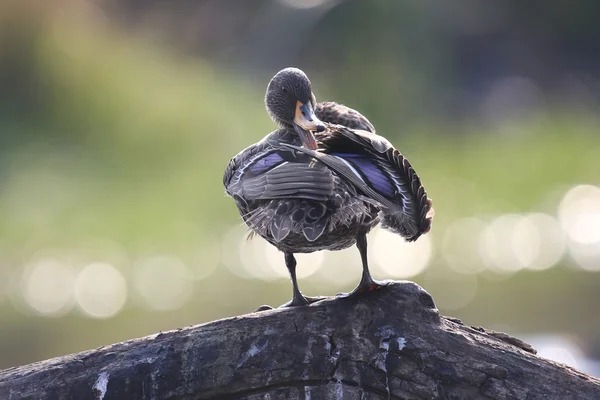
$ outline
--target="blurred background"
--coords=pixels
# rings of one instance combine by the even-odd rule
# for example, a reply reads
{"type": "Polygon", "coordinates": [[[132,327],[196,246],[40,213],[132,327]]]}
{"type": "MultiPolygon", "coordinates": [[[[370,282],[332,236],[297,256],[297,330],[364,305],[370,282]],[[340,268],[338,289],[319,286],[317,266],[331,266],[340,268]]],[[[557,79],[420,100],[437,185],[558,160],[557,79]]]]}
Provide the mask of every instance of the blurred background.
{"type": "MultiPolygon", "coordinates": [[[[432,231],[411,245],[379,229],[370,234],[370,257],[375,278],[413,279],[431,293],[442,313],[463,319],[465,323],[507,332],[531,342],[543,355],[600,376],[600,38],[599,1],[456,1],[231,0],[83,0],[27,1],[11,0],[0,3],[0,369],[175,328],[249,312],[266,303],[277,307],[292,296],[282,255],[260,238],[249,242],[233,201],[225,197],[221,176],[230,157],[275,129],[264,110],[263,97],[268,79],[281,68],[293,65],[306,70],[318,100],[334,100],[360,110],[413,163],[434,203],[436,214],[432,231]]],[[[330,295],[351,289],[359,282],[361,267],[357,249],[298,256],[300,286],[307,295],[330,295]]]]}

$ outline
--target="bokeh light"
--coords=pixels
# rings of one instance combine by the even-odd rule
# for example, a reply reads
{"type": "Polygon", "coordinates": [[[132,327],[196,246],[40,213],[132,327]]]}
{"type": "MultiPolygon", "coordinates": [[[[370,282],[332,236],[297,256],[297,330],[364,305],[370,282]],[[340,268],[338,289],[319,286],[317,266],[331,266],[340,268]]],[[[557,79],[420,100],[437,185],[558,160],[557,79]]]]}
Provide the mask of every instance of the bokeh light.
{"type": "Polygon", "coordinates": [[[127,297],[127,284],[122,274],[113,266],[107,263],[97,262],[85,266],[78,274],[75,280],[74,296],[80,309],[87,315],[96,318],[108,318],[114,316],[124,307],[127,297]]]}
{"type": "Polygon", "coordinates": [[[480,235],[480,253],[489,269],[496,272],[505,273],[513,273],[525,268],[539,270],[550,268],[560,261],[565,251],[565,238],[555,218],[545,214],[536,213],[527,215],[509,214],[501,215],[491,220],[480,235]]]}
{"type": "Polygon", "coordinates": [[[583,244],[591,244],[600,242],[600,187],[589,185],[580,185],[574,187],[567,192],[563,198],[559,206],[558,215],[561,225],[570,239],[575,242],[583,244]]]}
{"type": "Polygon", "coordinates": [[[478,277],[474,274],[457,274],[450,270],[437,268],[430,268],[425,272],[424,279],[424,285],[434,298],[437,306],[444,311],[447,310],[458,310],[470,304],[477,294],[478,284],[478,277]]]}
{"type": "Polygon", "coordinates": [[[570,241],[569,244],[569,251],[571,256],[578,266],[586,270],[593,271],[600,271],[600,188],[592,185],[578,185],[567,191],[560,203],[558,210],[558,215],[560,223],[570,241]]]}
{"type": "MultiPolygon", "coordinates": [[[[297,262],[296,273],[298,279],[303,279],[309,277],[319,270],[323,266],[326,256],[326,252],[315,252],[311,253],[298,253],[294,255],[297,262]]],[[[265,252],[268,264],[273,272],[278,276],[288,278],[289,274],[286,266],[285,265],[283,253],[279,251],[273,246],[264,240],[264,252],[265,252]]]]}
{"type": "Polygon", "coordinates": [[[431,235],[427,235],[420,237],[416,242],[407,242],[401,237],[391,232],[380,228],[376,228],[371,235],[371,245],[374,263],[379,271],[388,276],[399,279],[404,279],[413,277],[423,272],[427,267],[432,257],[433,248],[431,241],[431,235]]]}
{"type": "Polygon", "coordinates": [[[600,271],[600,244],[584,244],[576,242],[571,242],[569,245],[569,251],[570,255],[575,262],[581,268],[588,271],[600,271]]]}
{"type": "MultiPolygon", "coordinates": [[[[509,273],[517,271],[523,267],[516,255],[514,251],[514,247],[515,241],[514,232],[518,224],[521,220],[521,217],[515,214],[507,214],[496,217],[486,226],[481,235],[480,240],[480,252],[488,268],[497,272],[509,273]]],[[[537,236],[526,238],[528,241],[527,246],[536,246],[538,240],[537,236]]]]}
{"type": "Polygon", "coordinates": [[[600,361],[591,358],[587,355],[580,338],[567,333],[563,334],[542,333],[531,335],[520,335],[526,342],[530,344],[537,350],[537,354],[541,357],[549,359],[559,363],[563,363],[586,373],[596,376],[600,376],[600,361]]]}
{"type": "Polygon", "coordinates": [[[189,299],[192,293],[192,282],[193,276],[190,270],[179,258],[168,255],[162,255],[142,258],[134,263],[133,280],[134,287],[143,305],[157,311],[167,311],[177,309],[183,306],[189,299]]]}
{"type": "Polygon", "coordinates": [[[221,262],[220,239],[213,235],[205,235],[189,257],[190,261],[189,265],[192,269],[194,280],[201,281],[207,279],[215,272],[221,262]]]}
{"type": "Polygon", "coordinates": [[[248,240],[247,238],[247,232],[240,236],[240,240],[238,248],[239,260],[239,265],[243,268],[246,275],[252,278],[266,281],[270,281],[286,277],[287,272],[283,258],[283,254],[278,252],[279,251],[259,236],[255,236],[248,240]],[[266,255],[268,251],[271,251],[270,256],[266,255]]]}
{"type": "MultiPolygon", "coordinates": [[[[338,290],[342,287],[348,286],[354,283],[357,284],[361,276],[362,266],[360,256],[357,247],[353,246],[347,249],[339,251],[329,251],[321,253],[325,256],[319,269],[309,277],[310,281],[321,286],[338,290]]],[[[370,259],[373,260],[373,253],[370,249],[369,254],[370,259]]],[[[331,294],[334,292],[328,292],[331,294]]]]}
{"type": "Polygon", "coordinates": [[[88,240],[81,240],[81,243],[76,248],[69,251],[69,255],[74,264],[78,266],[83,266],[94,263],[100,260],[117,268],[125,266],[130,264],[130,258],[124,246],[115,240],[107,238],[95,238],[88,240]]]}
{"type": "Polygon", "coordinates": [[[445,263],[456,272],[461,273],[475,274],[481,272],[485,269],[485,265],[479,252],[479,239],[485,227],[484,221],[472,217],[459,219],[453,222],[445,229],[443,239],[441,243],[441,255],[445,263]]]}
{"type": "MultiPolygon", "coordinates": [[[[222,255],[223,262],[230,271],[242,278],[269,281],[280,279],[288,279],[289,275],[282,252],[262,238],[257,235],[248,240],[248,230],[241,226],[236,226],[227,232],[223,240],[222,255]]],[[[312,253],[298,253],[294,255],[297,261],[296,273],[299,279],[309,277],[319,270],[323,263],[326,256],[324,252],[314,252],[312,253]]]]}
{"type": "Polygon", "coordinates": [[[272,246],[258,235],[248,238],[249,230],[242,226],[236,226],[229,231],[226,236],[223,247],[223,261],[228,268],[235,274],[243,278],[270,281],[285,277],[286,270],[282,254],[277,255],[277,250],[273,248],[275,254],[271,254],[272,261],[267,256],[268,246],[272,246]],[[277,263],[277,257],[281,268],[273,268],[272,265],[277,263]]]}
{"type": "Polygon", "coordinates": [[[537,336],[531,337],[530,341],[537,351],[539,356],[552,360],[556,362],[563,363],[578,368],[583,357],[582,349],[572,340],[570,338],[557,335],[541,335],[537,336]]]}
{"type": "Polygon", "coordinates": [[[39,259],[28,265],[26,268],[22,278],[21,291],[23,297],[32,310],[42,315],[49,316],[60,316],[70,311],[73,305],[73,285],[75,277],[74,269],[58,259],[39,259]]]}
{"type": "Polygon", "coordinates": [[[554,266],[562,260],[566,250],[566,238],[556,218],[547,214],[539,213],[532,213],[524,216],[517,224],[513,241],[517,258],[524,267],[535,270],[543,270],[554,266]]]}
{"type": "MultiPolygon", "coordinates": [[[[253,275],[249,272],[251,269],[245,266],[241,256],[241,250],[245,249],[248,233],[248,229],[239,224],[229,229],[224,235],[221,244],[221,259],[224,266],[233,274],[241,278],[251,278],[253,275]]],[[[247,263],[254,262],[253,261],[244,261],[247,263]]],[[[262,268],[262,264],[258,266],[262,268]]]]}

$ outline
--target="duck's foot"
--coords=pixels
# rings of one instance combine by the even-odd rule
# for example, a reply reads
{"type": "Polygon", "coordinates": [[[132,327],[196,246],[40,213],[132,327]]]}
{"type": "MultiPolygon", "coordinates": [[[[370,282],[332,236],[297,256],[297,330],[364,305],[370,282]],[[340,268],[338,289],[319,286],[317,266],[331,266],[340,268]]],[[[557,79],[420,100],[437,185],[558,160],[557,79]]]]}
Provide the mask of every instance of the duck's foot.
{"type": "Polygon", "coordinates": [[[298,296],[294,296],[294,298],[288,302],[280,306],[279,308],[284,308],[293,307],[304,306],[317,302],[326,298],[327,297],[321,296],[311,297],[300,295],[298,296]]]}
{"type": "Polygon", "coordinates": [[[354,296],[376,291],[382,288],[390,285],[394,283],[392,280],[378,281],[371,279],[367,280],[362,280],[357,287],[348,293],[338,293],[335,297],[342,298],[352,297],[354,296]]]}
{"type": "MultiPolygon", "coordinates": [[[[306,306],[315,302],[325,299],[327,297],[321,296],[311,297],[302,295],[296,297],[288,302],[278,307],[279,308],[297,307],[302,306],[306,306]]],[[[261,305],[254,311],[257,312],[266,311],[276,309],[269,305],[261,305]]]]}

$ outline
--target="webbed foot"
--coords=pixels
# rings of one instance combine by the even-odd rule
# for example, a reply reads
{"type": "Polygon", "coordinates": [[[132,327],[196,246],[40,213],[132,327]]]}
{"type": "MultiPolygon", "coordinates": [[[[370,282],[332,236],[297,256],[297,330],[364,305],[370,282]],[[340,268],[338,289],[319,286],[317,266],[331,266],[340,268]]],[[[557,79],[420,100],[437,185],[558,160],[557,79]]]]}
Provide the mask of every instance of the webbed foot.
{"type": "Polygon", "coordinates": [[[317,302],[326,298],[327,297],[321,296],[317,296],[313,297],[305,296],[300,294],[299,296],[294,296],[294,298],[288,302],[280,306],[279,308],[296,307],[300,306],[304,306],[317,302]]]}

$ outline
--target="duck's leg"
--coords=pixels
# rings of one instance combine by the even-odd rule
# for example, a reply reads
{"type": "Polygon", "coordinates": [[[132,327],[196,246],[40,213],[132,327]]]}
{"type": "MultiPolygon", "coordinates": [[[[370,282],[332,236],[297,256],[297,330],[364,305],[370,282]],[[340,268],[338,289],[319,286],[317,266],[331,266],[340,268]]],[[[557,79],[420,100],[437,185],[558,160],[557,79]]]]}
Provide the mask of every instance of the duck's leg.
{"type": "Polygon", "coordinates": [[[348,294],[342,294],[343,297],[347,296],[351,296],[357,294],[366,292],[376,290],[388,284],[388,281],[380,282],[373,279],[370,273],[368,264],[367,255],[367,242],[366,233],[362,233],[358,235],[356,245],[360,253],[362,262],[363,270],[361,280],[357,287],[348,294]]]}
{"type": "Polygon", "coordinates": [[[293,296],[292,300],[282,305],[281,307],[286,307],[303,306],[323,299],[323,297],[307,297],[303,295],[299,289],[296,274],[296,266],[297,262],[293,254],[294,253],[286,252],[284,254],[285,258],[285,262],[287,267],[290,274],[291,279],[293,287],[293,296]]]}

